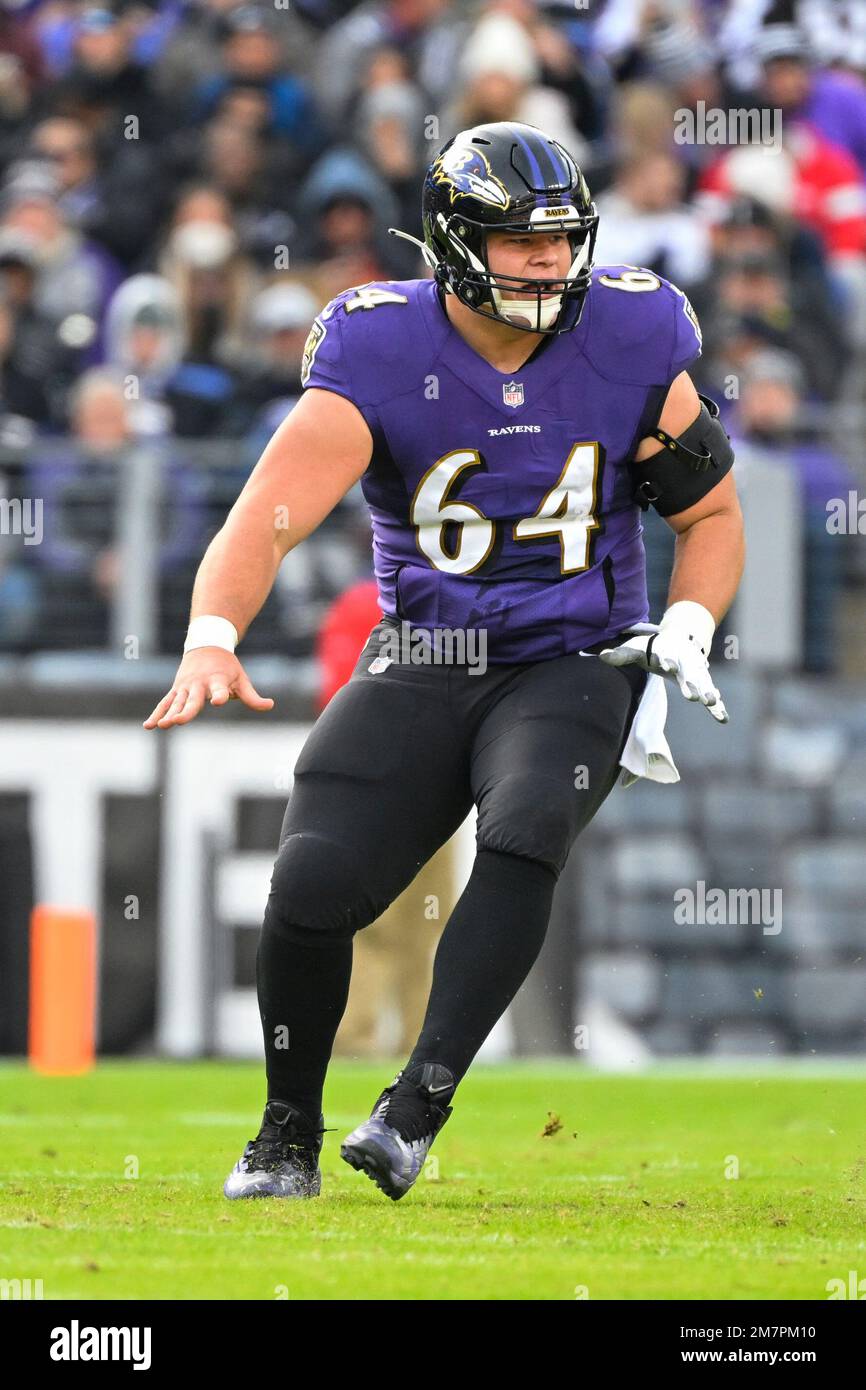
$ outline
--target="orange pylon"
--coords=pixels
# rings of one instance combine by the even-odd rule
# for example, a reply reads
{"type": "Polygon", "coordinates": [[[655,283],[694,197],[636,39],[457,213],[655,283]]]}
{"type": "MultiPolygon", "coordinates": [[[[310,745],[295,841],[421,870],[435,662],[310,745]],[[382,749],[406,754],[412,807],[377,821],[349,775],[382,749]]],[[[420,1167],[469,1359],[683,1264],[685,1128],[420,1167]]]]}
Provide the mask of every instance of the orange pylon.
{"type": "Polygon", "coordinates": [[[57,1075],[81,1074],[94,1066],[95,1040],[96,958],[96,923],[93,913],[37,905],[31,915],[29,1041],[30,1065],[39,1072],[57,1075]]]}

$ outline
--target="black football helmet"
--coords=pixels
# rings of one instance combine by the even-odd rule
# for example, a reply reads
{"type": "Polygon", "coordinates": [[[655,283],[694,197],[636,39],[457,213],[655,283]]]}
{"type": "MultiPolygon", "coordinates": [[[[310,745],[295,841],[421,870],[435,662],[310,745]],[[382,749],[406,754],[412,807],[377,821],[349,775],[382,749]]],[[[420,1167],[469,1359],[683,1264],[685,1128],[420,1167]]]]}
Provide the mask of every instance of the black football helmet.
{"type": "Polygon", "coordinates": [[[583,175],[565,148],[536,128],[517,122],[495,122],[464,130],[443,146],[427,170],[422,192],[423,254],[437,281],[471,309],[525,331],[554,335],[570,331],[578,324],[589,287],[599,217],[583,175]],[[490,272],[486,243],[488,230],[532,233],[551,229],[567,233],[572,250],[572,264],[564,279],[523,280],[490,272]],[[526,297],[528,283],[535,288],[535,300],[526,297]]]}

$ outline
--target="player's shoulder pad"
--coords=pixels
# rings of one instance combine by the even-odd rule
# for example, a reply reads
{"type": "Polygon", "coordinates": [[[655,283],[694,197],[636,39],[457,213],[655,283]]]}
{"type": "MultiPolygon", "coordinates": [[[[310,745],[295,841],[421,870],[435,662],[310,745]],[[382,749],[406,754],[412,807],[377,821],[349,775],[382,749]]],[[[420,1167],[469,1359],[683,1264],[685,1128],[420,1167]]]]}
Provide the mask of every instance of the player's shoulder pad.
{"type": "Polygon", "coordinates": [[[340,391],[371,406],[402,390],[402,377],[411,367],[411,343],[418,340],[414,310],[418,281],[374,281],[344,291],[329,302],[314,320],[303,352],[301,379],[303,386],[317,386],[340,391]]]}
{"type": "Polygon", "coordinates": [[[676,286],[648,269],[629,265],[604,265],[594,267],[588,301],[591,308],[590,327],[582,348],[596,369],[608,379],[636,385],[666,385],[696,361],[701,352],[701,332],[697,317],[685,293],[676,286]]]}

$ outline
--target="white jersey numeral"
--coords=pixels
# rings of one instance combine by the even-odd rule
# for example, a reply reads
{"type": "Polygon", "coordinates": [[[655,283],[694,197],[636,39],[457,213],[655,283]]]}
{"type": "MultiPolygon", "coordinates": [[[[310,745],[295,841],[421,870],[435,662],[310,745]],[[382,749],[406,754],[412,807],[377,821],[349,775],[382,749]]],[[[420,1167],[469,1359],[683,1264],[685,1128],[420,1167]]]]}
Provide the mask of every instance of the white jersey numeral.
{"type": "MultiPolygon", "coordinates": [[[[471,503],[448,496],[465,470],[483,467],[478,450],[462,449],[447,453],[426,472],[415,492],[410,508],[410,522],[416,529],[418,547],[436,569],[446,574],[467,575],[479,569],[493,549],[497,525],[471,503]],[[449,522],[460,528],[452,546],[447,549],[445,527],[449,522]]],[[[514,523],[512,536],[519,542],[545,537],[559,537],[562,574],[575,574],[589,568],[592,536],[600,528],[596,513],[599,478],[599,443],[586,441],[572,446],[560,477],[544,497],[535,513],[514,523]]]]}
{"type": "Polygon", "coordinates": [[[636,267],[629,267],[619,276],[598,275],[598,283],[610,288],[628,292],[640,292],[658,290],[662,281],[652,272],[636,267]]]}
{"type": "Polygon", "coordinates": [[[448,574],[467,574],[481,566],[492,548],[495,536],[494,523],[484,516],[478,508],[468,502],[449,499],[448,494],[455,481],[466,469],[482,467],[478,450],[454,450],[444,456],[425,474],[415,492],[410,511],[410,520],[417,530],[418,547],[436,569],[448,574]],[[451,552],[445,548],[445,525],[450,522],[460,526],[455,548],[451,552]]]}
{"type": "MultiPolygon", "coordinates": [[[[651,291],[660,288],[660,279],[652,272],[636,267],[629,267],[619,276],[600,275],[597,282],[607,287],[629,292],[651,291]]],[[[702,334],[699,321],[692,305],[684,291],[668,281],[670,289],[681,298],[683,311],[694,329],[698,342],[702,345],[702,334]]]]}
{"type": "Polygon", "coordinates": [[[562,574],[575,573],[588,568],[591,536],[600,525],[594,513],[599,464],[597,443],[579,443],[572,447],[560,478],[544,498],[534,516],[518,521],[513,528],[514,539],[521,541],[546,536],[559,536],[562,574]]]}
{"type": "Polygon", "coordinates": [[[408,304],[407,296],[393,291],[388,291],[378,287],[362,286],[356,290],[353,298],[344,301],[344,308],[348,314],[358,309],[370,310],[385,304],[408,304]]]}

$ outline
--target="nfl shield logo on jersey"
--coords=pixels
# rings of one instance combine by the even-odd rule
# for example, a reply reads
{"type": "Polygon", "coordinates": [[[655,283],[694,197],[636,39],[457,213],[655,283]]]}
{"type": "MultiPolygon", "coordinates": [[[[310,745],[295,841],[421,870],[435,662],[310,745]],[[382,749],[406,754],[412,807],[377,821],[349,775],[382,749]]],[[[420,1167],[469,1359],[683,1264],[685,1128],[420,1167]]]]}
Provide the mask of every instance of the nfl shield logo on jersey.
{"type": "Polygon", "coordinates": [[[506,405],[513,407],[521,406],[524,402],[524,385],[513,381],[503,386],[503,400],[506,405]]]}

